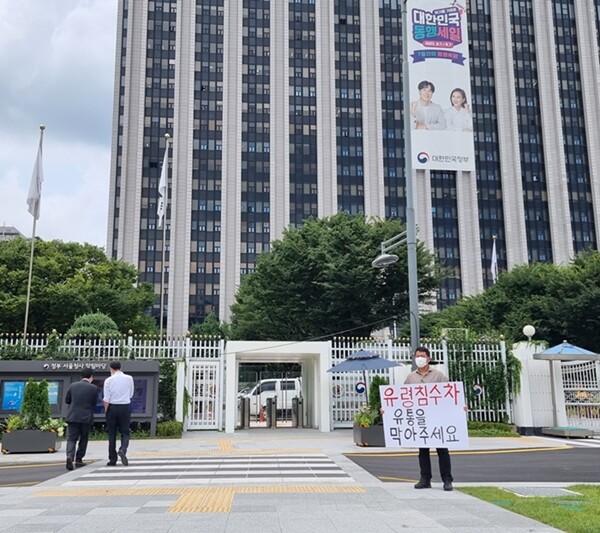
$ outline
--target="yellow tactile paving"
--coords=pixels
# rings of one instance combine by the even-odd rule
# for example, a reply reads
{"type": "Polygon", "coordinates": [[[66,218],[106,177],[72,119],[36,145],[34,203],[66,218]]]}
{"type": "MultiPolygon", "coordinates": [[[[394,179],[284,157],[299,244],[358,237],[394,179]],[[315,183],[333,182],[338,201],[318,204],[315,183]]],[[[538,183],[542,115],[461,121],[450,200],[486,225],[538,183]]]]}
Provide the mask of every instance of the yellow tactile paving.
{"type": "Polygon", "coordinates": [[[207,488],[186,490],[180,497],[168,510],[168,512],[189,513],[197,513],[210,512],[214,513],[223,512],[229,512],[232,506],[235,489],[230,487],[221,487],[219,488],[207,488]]]}
{"type": "Polygon", "coordinates": [[[179,498],[168,510],[168,512],[185,513],[219,513],[230,512],[235,494],[288,493],[366,493],[365,489],[358,485],[325,485],[321,486],[303,485],[287,485],[283,486],[253,486],[231,487],[179,488],[82,489],[49,489],[36,492],[31,496],[38,497],[54,497],[97,496],[158,495],[166,495],[179,494],[179,498]]]}
{"type": "Polygon", "coordinates": [[[228,453],[228,454],[234,451],[234,449],[233,444],[231,439],[223,439],[218,442],[219,448],[219,452],[224,453],[228,453]]]}

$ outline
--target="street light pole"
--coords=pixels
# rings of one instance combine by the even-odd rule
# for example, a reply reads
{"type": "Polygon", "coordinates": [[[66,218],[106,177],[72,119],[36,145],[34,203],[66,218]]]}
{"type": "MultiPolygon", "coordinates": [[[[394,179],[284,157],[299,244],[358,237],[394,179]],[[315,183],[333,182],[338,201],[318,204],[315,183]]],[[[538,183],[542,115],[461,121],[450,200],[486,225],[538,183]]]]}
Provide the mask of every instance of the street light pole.
{"type": "Polygon", "coordinates": [[[414,184],[412,166],[411,122],[410,103],[409,62],[408,44],[409,40],[407,4],[409,0],[404,0],[401,13],[403,66],[402,75],[403,118],[404,142],[406,209],[406,227],[408,274],[409,305],[411,344],[412,358],[420,342],[417,261],[416,225],[414,203],[414,184]]]}
{"type": "Polygon", "coordinates": [[[407,248],[409,305],[410,335],[410,345],[413,361],[412,368],[416,368],[414,361],[415,352],[420,343],[417,255],[416,226],[414,204],[414,184],[412,166],[411,125],[409,76],[408,69],[409,62],[408,51],[408,29],[407,0],[403,0],[402,9],[402,27],[403,61],[402,84],[403,112],[404,125],[405,171],[406,231],[399,234],[381,243],[381,254],[371,263],[374,268],[384,268],[398,261],[398,255],[387,253],[406,242],[407,248]]]}

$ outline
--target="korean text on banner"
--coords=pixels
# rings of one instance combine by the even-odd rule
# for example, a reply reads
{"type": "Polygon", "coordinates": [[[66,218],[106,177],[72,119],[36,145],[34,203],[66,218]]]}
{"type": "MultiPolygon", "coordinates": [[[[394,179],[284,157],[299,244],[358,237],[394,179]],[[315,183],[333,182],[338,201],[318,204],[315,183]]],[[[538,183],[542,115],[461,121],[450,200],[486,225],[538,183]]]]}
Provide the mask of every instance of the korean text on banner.
{"type": "Polygon", "coordinates": [[[469,446],[466,414],[464,408],[466,404],[462,382],[444,382],[409,385],[381,385],[380,389],[386,447],[435,448],[467,449],[469,446]]]}
{"type": "Polygon", "coordinates": [[[475,171],[474,133],[470,76],[466,3],[449,0],[408,0],[407,8],[408,28],[408,49],[411,121],[412,169],[437,170],[475,171]]]}

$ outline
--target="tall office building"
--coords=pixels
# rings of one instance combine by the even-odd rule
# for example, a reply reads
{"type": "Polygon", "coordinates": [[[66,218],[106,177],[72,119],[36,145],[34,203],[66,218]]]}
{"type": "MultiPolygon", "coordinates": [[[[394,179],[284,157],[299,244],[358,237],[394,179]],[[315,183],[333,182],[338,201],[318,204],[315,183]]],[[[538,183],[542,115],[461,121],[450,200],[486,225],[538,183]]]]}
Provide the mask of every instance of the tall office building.
{"type": "MultiPolygon", "coordinates": [[[[213,311],[226,320],[241,278],[255,268],[256,259],[289,226],[299,226],[308,217],[325,217],[341,210],[368,216],[405,218],[401,13],[403,0],[119,0],[119,12],[108,241],[108,253],[138,266],[142,279],[164,290],[167,331],[178,335],[213,311]],[[158,186],[165,149],[165,132],[172,136],[168,159],[168,196],[164,230],[157,227],[158,186]]],[[[535,261],[566,263],[578,252],[598,247],[600,191],[600,0],[459,0],[453,3],[467,9],[477,172],[414,171],[417,235],[454,273],[439,290],[437,306],[444,307],[463,295],[477,294],[492,282],[490,263],[495,235],[500,271],[535,261]]]]}

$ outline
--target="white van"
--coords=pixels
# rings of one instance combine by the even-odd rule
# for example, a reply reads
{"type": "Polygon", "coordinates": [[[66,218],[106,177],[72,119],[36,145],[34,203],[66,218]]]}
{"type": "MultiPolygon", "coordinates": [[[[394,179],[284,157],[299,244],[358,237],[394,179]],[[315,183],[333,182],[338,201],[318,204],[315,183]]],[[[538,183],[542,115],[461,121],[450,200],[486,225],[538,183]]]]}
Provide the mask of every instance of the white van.
{"type": "Polygon", "coordinates": [[[288,410],[292,410],[292,399],[296,397],[301,397],[301,378],[290,378],[286,379],[265,379],[258,382],[244,397],[250,398],[250,416],[259,416],[262,408],[266,409],[267,399],[277,397],[277,411],[288,410]]]}

